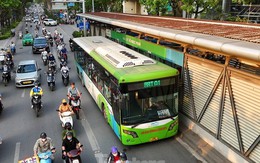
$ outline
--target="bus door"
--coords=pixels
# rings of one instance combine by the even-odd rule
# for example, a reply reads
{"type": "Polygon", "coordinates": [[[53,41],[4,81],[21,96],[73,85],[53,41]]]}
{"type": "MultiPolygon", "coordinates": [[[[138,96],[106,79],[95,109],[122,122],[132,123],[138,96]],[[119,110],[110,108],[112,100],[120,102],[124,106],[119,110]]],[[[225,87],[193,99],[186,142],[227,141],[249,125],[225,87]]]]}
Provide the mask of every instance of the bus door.
{"type": "Polygon", "coordinates": [[[120,111],[121,95],[119,91],[117,89],[116,91],[112,91],[111,101],[112,105],[113,115],[114,118],[112,118],[112,127],[117,136],[121,139],[120,126],[120,122],[121,116],[120,111]]]}

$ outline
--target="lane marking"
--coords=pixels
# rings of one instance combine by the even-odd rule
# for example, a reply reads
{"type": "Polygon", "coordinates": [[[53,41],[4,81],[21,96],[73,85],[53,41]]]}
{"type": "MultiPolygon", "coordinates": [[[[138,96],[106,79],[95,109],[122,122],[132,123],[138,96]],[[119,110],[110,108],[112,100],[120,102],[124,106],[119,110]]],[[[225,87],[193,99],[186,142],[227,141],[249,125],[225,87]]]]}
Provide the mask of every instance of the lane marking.
{"type": "Polygon", "coordinates": [[[20,148],[20,142],[18,142],[16,143],[15,154],[14,159],[14,163],[17,163],[19,158],[20,148]]]}
{"type": "Polygon", "coordinates": [[[81,111],[81,123],[84,129],[90,143],[92,150],[94,153],[95,157],[98,163],[99,161],[100,163],[100,159],[104,157],[101,156],[103,156],[102,151],[101,153],[100,147],[97,140],[89,123],[87,120],[85,115],[83,111],[81,111]]]}
{"type": "Polygon", "coordinates": [[[24,89],[21,96],[23,99],[25,96],[25,89],[24,89]]]}
{"type": "Polygon", "coordinates": [[[194,150],[186,143],[181,139],[177,137],[176,140],[185,148],[192,154],[195,158],[204,163],[207,163],[207,161],[202,157],[194,150]]]}

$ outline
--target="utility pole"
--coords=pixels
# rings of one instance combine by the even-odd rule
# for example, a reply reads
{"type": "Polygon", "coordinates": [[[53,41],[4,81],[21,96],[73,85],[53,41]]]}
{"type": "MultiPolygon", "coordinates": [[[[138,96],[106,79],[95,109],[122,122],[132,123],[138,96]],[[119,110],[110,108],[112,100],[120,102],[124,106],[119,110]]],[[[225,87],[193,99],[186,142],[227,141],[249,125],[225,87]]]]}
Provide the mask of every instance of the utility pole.
{"type": "MultiPolygon", "coordinates": [[[[83,25],[84,23],[83,27],[85,28],[83,28],[84,32],[84,37],[86,37],[86,20],[84,16],[83,19],[83,25]]],[[[82,5],[83,10],[83,14],[85,14],[85,0],[83,0],[82,5]]]]}

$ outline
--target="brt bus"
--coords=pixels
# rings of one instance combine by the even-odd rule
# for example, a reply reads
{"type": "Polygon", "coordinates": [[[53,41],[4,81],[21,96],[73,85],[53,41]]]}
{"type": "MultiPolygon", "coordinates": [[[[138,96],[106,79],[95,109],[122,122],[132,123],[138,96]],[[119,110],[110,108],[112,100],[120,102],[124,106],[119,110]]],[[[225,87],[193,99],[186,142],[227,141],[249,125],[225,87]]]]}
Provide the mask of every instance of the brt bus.
{"type": "Polygon", "coordinates": [[[173,136],[177,134],[178,128],[178,70],[152,59],[103,37],[99,36],[89,37],[73,38],[75,52],[74,56],[77,72],[83,84],[95,101],[102,112],[105,119],[120,140],[125,145],[132,145],[155,141],[173,136]]]}

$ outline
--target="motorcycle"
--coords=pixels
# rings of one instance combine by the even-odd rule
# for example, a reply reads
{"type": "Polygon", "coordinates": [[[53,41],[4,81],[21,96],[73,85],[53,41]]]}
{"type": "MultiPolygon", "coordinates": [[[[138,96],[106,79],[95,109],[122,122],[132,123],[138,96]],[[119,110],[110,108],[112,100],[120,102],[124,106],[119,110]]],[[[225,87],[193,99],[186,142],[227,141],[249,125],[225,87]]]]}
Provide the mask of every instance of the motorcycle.
{"type": "Polygon", "coordinates": [[[59,53],[59,58],[60,60],[64,60],[67,61],[67,54],[62,52],[61,50],[59,53]]]}
{"type": "Polygon", "coordinates": [[[23,36],[22,31],[19,31],[19,39],[22,39],[23,36]]]}
{"type": "Polygon", "coordinates": [[[64,66],[68,65],[67,64],[67,61],[63,58],[61,58],[60,61],[60,69],[64,66]]]}
{"type": "Polygon", "coordinates": [[[58,57],[60,57],[60,53],[63,47],[63,45],[62,44],[58,44],[57,47],[57,51],[58,57]]]}
{"type": "Polygon", "coordinates": [[[70,47],[72,53],[74,51],[74,47],[73,42],[70,42],[70,47]]]}
{"type": "Polygon", "coordinates": [[[53,39],[51,38],[50,37],[49,42],[51,46],[52,48],[53,46],[53,39]]]}
{"type": "Polygon", "coordinates": [[[49,61],[48,68],[51,68],[53,72],[54,71],[56,70],[56,62],[52,60],[53,61],[49,61]]]}
{"type": "MultiPolygon", "coordinates": [[[[76,149],[72,150],[68,152],[69,162],[72,163],[79,163],[79,161],[80,155],[82,151],[79,149],[76,149]]],[[[81,147],[84,145],[79,146],[81,147]]]]}
{"type": "Polygon", "coordinates": [[[48,152],[39,153],[38,156],[40,160],[40,162],[38,163],[52,163],[52,159],[51,158],[52,152],[50,151],[46,151],[48,152]]]}
{"type": "Polygon", "coordinates": [[[55,87],[55,75],[54,77],[55,73],[56,72],[48,72],[47,75],[47,82],[49,87],[51,91],[54,91],[55,87]]]}
{"type": "Polygon", "coordinates": [[[79,119],[79,112],[81,103],[80,98],[80,96],[74,95],[73,94],[70,98],[71,100],[71,104],[73,112],[76,114],[76,119],[79,119]]]}
{"type": "Polygon", "coordinates": [[[36,117],[40,116],[39,115],[40,108],[41,110],[42,108],[41,95],[37,94],[33,95],[32,96],[32,109],[36,110],[35,111],[36,117]]]}
{"type": "Polygon", "coordinates": [[[63,84],[66,86],[68,86],[69,82],[69,71],[67,70],[62,70],[61,72],[63,84]]]}
{"type": "MultiPolygon", "coordinates": [[[[4,107],[2,103],[2,97],[0,93],[0,116],[2,112],[4,108],[4,107]]],[[[1,143],[1,137],[0,139],[0,145],[1,143]]]]}
{"type": "MultiPolygon", "coordinates": [[[[64,128],[67,121],[68,122],[71,124],[71,128],[73,128],[73,120],[72,115],[73,113],[69,111],[68,111],[61,113],[60,119],[62,124],[63,129],[64,128]]],[[[57,110],[58,112],[60,111],[58,110],[57,110]]]]}
{"type": "Polygon", "coordinates": [[[10,48],[12,56],[13,55],[15,55],[16,51],[16,50],[15,46],[11,46],[10,48]]]}
{"type": "Polygon", "coordinates": [[[47,58],[48,60],[47,53],[45,50],[43,53],[42,51],[42,56],[41,54],[42,57],[42,59],[44,66],[46,66],[48,62],[47,58]]]}
{"type": "Polygon", "coordinates": [[[8,70],[4,70],[6,71],[3,71],[2,76],[2,80],[5,86],[7,86],[7,85],[11,80],[10,72],[8,70]]]}
{"type": "Polygon", "coordinates": [[[11,69],[13,69],[14,65],[13,60],[9,57],[7,57],[6,60],[6,65],[11,69]]]}

